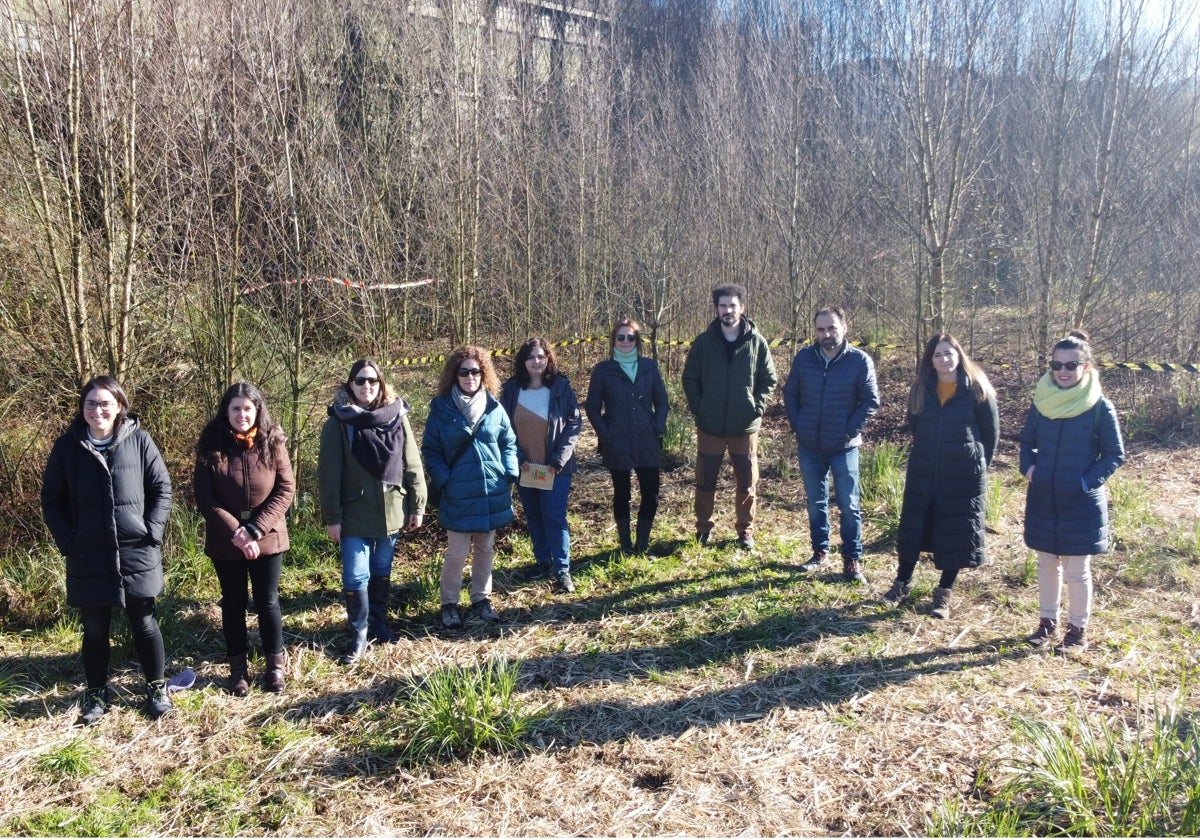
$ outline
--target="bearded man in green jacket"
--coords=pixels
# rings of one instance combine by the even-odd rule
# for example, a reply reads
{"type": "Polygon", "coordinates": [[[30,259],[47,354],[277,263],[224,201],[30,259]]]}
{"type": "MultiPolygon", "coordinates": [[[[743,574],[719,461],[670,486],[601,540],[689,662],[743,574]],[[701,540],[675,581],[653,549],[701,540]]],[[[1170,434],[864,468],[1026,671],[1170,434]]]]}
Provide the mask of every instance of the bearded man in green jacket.
{"type": "Polygon", "coordinates": [[[735,476],[735,494],[737,545],[746,550],[754,550],[753,529],[756,506],[758,432],[763,415],[778,381],[769,343],[745,315],[747,291],[743,285],[729,284],[712,289],[712,299],[716,317],[706,330],[693,341],[684,366],[682,382],[688,406],[697,424],[697,446],[695,508],[697,541],[706,546],[711,538],[717,479],[724,454],[728,449],[735,476]]]}

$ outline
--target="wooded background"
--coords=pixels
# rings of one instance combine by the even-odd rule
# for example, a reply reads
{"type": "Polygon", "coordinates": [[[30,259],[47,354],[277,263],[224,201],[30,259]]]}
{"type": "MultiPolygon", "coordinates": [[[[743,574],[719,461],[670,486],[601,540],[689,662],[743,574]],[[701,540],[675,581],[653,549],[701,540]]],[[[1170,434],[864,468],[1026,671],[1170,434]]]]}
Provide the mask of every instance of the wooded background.
{"type": "Polygon", "coordinates": [[[264,382],[295,437],[303,395],[328,384],[328,358],[389,357],[471,341],[506,347],[538,332],[555,339],[602,334],[618,313],[638,316],[657,337],[690,338],[710,319],[709,288],[731,280],[750,287],[750,314],[769,335],[807,335],[814,305],[832,301],[852,311],[852,335],[915,346],[934,329],[949,328],[975,349],[984,326],[1012,323],[1005,350],[1035,356],[1070,326],[1086,327],[1107,359],[1195,362],[1200,334],[1200,291],[1194,275],[1200,238],[1200,27],[1194,2],[1131,0],[869,0],[861,3],[749,0],[412,0],[265,0],[251,4],[221,0],[33,0],[8,7],[0,66],[5,106],[0,135],[0,356],[8,388],[0,404],[0,465],[11,488],[48,425],[21,432],[36,413],[64,420],[82,380],[111,371],[138,393],[139,409],[170,420],[184,403],[203,415],[233,378],[264,382]]]}

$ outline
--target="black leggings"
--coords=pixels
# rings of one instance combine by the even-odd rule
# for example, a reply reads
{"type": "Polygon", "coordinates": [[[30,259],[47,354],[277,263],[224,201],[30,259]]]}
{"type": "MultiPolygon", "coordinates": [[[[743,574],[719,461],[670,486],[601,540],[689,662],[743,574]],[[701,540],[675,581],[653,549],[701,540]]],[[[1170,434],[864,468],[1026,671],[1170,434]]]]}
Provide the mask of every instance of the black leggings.
{"type": "Polygon", "coordinates": [[[283,649],[282,618],[278,591],[282,564],[282,553],[258,556],[255,560],[213,560],[221,590],[222,629],[228,656],[246,655],[248,646],[246,614],[248,604],[247,579],[252,589],[255,608],[259,618],[259,627],[264,653],[280,653],[283,649]]]}
{"type": "Polygon", "coordinates": [[[614,490],[613,507],[614,520],[627,520],[631,518],[631,497],[632,493],[631,472],[636,472],[641,495],[637,519],[650,521],[654,519],[658,510],[661,475],[660,469],[655,467],[639,467],[634,470],[610,470],[614,490]]]}
{"type": "MultiPolygon", "coordinates": [[[[903,581],[908,582],[912,579],[917,563],[917,557],[908,562],[900,561],[896,579],[903,581]]],[[[957,568],[942,570],[939,584],[939,588],[951,589],[957,577],[960,570],[957,568]]]]}
{"type": "MultiPolygon", "coordinates": [[[[137,654],[147,683],[164,679],[165,659],[163,639],[156,619],[155,598],[127,597],[125,609],[137,654]]],[[[111,648],[110,637],[112,606],[89,606],[79,608],[83,627],[82,657],[87,687],[94,689],[104,688],[108,680],[111,648]]]]}

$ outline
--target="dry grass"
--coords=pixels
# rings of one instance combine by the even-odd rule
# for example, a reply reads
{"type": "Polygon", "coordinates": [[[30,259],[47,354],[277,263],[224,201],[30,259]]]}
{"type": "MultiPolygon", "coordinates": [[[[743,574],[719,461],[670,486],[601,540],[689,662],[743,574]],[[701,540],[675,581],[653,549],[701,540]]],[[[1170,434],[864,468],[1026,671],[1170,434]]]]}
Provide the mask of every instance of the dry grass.
{"type": "MultiPolygon", "coordinates": [[[[758,555],[690,544],[690,478],[686,467],[666,476],[658,546],[677,540],[673,557],[625,560],[613,555],[606,475],[589,456],[573,497],[576,595],[553,595],[545,584],[523,584],[509,568],[527,560],[528,547],[514,534],[498,567],[496,603],[506,620],[498,630],[471,623],[462,634],[441,633],[432,604],[398,601],[410,640],[371,651],[359,667],[341,670],[328,657],[343,639],[334,575],[310,575],[311,589],[284,593],[289,656],[287,693],[236,699],[223,692],[212,598],[178,601],[162,621],[190,627],[169,654],[173,668],[190,663],[200,676],[174,716],[151,724],[141,715],[137,673],[125,648],[116,709],[86,733],[71,729],[80,677],[70,633],[6,633],[0,641],[0,670],[27,675],[30,689],[13,695],[0,746],[0,829],[13,833],[204,835],[903,835],[924,833],[926,817],[943,801],[958,800],[970,809],[977,775],[993,751],[1008,746],[1012,711],[1059,721],[1072,709],[1085,716],[1129,715],[1156,694],[1170,698],[1185,668],[1195,668],[1199,617],[1195,554],[1173,563],[1170,577],[1126,583],[1122,552],[1099,560],[1091,651],[1074,661],[1031,650],[1021,642],[1036,623],[1036,595],[1020,540],[1021,493],[1007,442],[995,475],[1013,488],[991,544],[991,565],[961,576],[951,621],[939,622],[926,615],[935,572],[922,565],[914,604],[890,611],[873,602],[891,580],[895,560],[887,545],[871,545],[866,561],[870,587],[846,587],[832,571],[810,578],[795,570],[809,552],[798,478],[764,475],[758,555]],[[497,654],[520,664],[520,697],[526,711],[537,715],[524,752],[414,768],[401,765],[397,706],[418,678],[448,665],[481,664],[497,654]],[[101,769],[90,776],[58,778],[38,769],[39,758],[81,737],[92,746],[101,769]]],[[[1176,490],[1148,494],[1161,528],[1196,529],[1195,448],[1134,455],[1123,477],[1176,490]]],[[[409,546],[399,581],[416,578],[437,543],[433,535],[409,546]]],[[[718,510],[731,541],[731,482],[724,479],[718,510]]]]}

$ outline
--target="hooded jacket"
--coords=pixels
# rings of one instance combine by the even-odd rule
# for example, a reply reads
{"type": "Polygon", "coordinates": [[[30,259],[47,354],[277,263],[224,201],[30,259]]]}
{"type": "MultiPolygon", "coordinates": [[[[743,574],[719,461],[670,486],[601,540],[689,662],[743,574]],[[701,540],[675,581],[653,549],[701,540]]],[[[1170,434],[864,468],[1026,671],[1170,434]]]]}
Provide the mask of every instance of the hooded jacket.
{"type": "Polygon", "coordinates": [[[114,439],[102,454],[88,440],[88,425],[79,417],[54,444],[45,469],[41,495],[42,514],[58,549],[66,558],[67,604],[73,607],[98,606],[124,607],[127,597],[152,598],[162,594],[164,582],[161,548],[172,500],[170,477],[158,448],[131,414],[114,434],[114,439]]]}
{"type": "Polygon", "coordinates": [[[720,437],[739,437],[758,432],[769,400],[778,382],[776,371],[769,345],[750,319],[743,316],[739,337],[732,343],[725,340],[719,319],[714,319],[706,331],[697,336],[688,352],[682,375],[682,382],[689,411],[693,414],[698,430],[720,437]]]}

